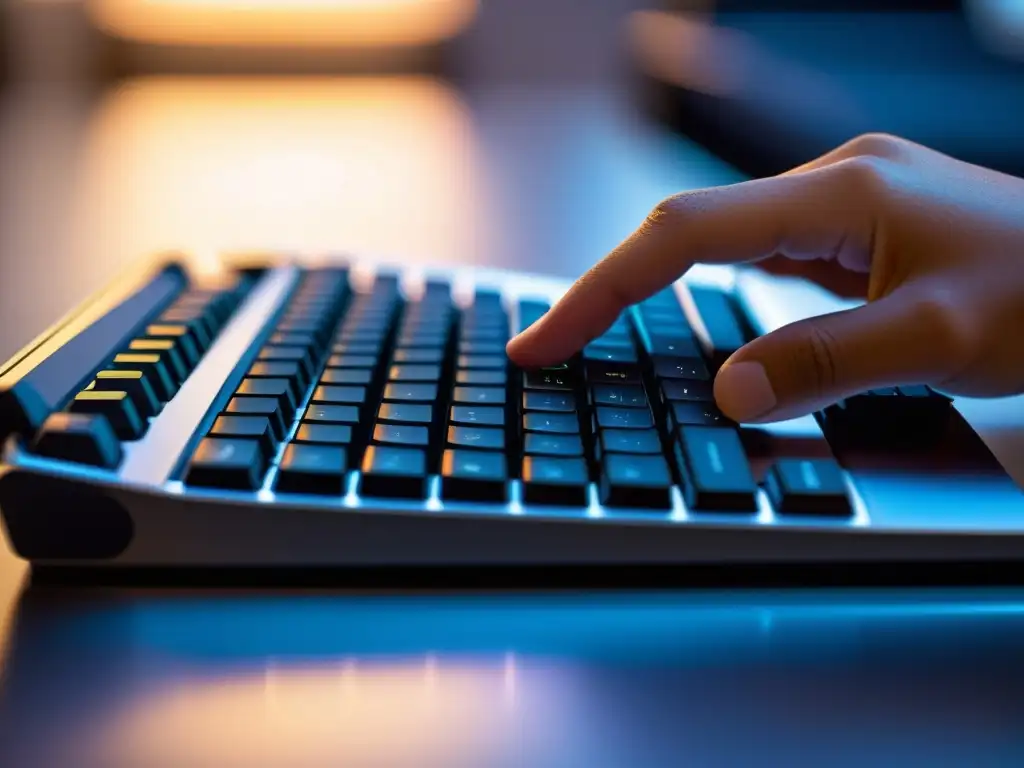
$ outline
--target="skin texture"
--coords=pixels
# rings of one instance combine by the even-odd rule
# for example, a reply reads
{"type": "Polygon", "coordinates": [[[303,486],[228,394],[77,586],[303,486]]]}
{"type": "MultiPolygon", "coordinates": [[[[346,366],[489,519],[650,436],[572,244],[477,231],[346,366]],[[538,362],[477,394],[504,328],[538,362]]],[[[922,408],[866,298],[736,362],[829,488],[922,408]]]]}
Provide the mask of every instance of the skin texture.
{"type": "Polygon", "coordinates": [[[717,404],[730,417],[748,424],[797,417],[868,388],[924,383],[954,394],[985,397],[1024,392],[1024,195],[1024,180],[970,165],[896,137],[874,133],[856,139],[811,162],[778,176],[675,195],[660,203],[630,237],[585,274],[543,319],[511,341],[507,349],[512,360],[525,367],[545,366],[565,360],[606,329],[625,307],[645,299],[682,275],[694,264],[754,262],[774,273],[805,276],[842,295],[865,297],[867,303],[854,309],[800,321],[748,343],[725,363],[714,382],[717,404]]]}

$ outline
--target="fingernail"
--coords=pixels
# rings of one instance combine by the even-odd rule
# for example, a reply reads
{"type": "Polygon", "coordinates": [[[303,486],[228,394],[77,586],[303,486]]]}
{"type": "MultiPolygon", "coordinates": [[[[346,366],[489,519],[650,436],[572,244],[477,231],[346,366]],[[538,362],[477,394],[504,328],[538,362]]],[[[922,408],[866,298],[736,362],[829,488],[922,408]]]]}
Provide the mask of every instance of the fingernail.
{"type": "Polygon", "coordinates": [[[762,365],[755,362],[739,362],[725,365],[717,374],[714,386],[714,392],[719,408],[736,421],[750,421],[767,415],[778,403],[770,382],[762,365]]]}

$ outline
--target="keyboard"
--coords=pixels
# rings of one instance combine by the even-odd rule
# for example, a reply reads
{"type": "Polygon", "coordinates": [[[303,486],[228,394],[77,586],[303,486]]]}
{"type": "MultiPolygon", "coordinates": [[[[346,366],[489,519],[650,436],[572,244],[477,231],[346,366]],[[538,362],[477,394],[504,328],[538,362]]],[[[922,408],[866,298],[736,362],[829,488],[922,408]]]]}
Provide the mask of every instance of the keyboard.
{"type": "Polygon", "coordinates": [[[0,369],[0,510],[9,542],[20,556],[40,566],[119,567],[543,566],[813,563],[1015,559],[1024,553],[1024,505],[1018,490],[947,396],[922,385],[866,391],[803,419],[768,425],[734,424],[716,409],[711,389],[716,368],[743,343],[795,317],[835,308],[833,298],[808,284],[728,267],[704,267],[622,314],[605,333],[564,364],[540,370],[518,370],[503,352],[510,336],[542,317],[570,283],[540,276],[469,268],[423,270],[356,259],[230,253],[215,260],[177,254],[149,259],[70,313],[0,369]]]}

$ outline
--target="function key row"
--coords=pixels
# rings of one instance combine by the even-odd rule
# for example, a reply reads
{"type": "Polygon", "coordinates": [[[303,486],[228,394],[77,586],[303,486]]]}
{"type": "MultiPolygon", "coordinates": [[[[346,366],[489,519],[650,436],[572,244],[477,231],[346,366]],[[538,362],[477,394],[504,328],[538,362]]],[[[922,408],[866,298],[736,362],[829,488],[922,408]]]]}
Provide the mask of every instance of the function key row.
{"type": "Polygon", "coordinates": [[[250,288],[252,277],[231,274],[221,285],[191,288],[180,295],[117,353],[70,402],[65,413],[54,414],[43,426],[32,448],[41,455],[108,468],[116,468],[122,460],[121,442],[139,440],[148,429],[149,423],[175,395],[207,352],[250,288]]]}

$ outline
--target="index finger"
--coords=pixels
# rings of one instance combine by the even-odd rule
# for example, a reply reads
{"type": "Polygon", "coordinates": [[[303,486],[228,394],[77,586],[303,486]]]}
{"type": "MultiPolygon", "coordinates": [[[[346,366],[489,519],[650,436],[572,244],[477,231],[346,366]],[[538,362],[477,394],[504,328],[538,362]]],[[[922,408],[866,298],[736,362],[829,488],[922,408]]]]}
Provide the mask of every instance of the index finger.
{"type": "Polygon", "coordinates": [[[836,184],[842,175],[830,167],[798,175],[780,176],[680,194],[660,203],[629,238],[582,276],[542,319],[513,339],[506,350],[515,363],[528,368],[561,363],[607,329],[628,306],[640,302],[676,280],[696,263],[741,263],[778,253],[809,259],[835,253],[839,247],[868,247],[870,222],[863,214],[865,195],[856,193],[857,185],[836,184]]]}

